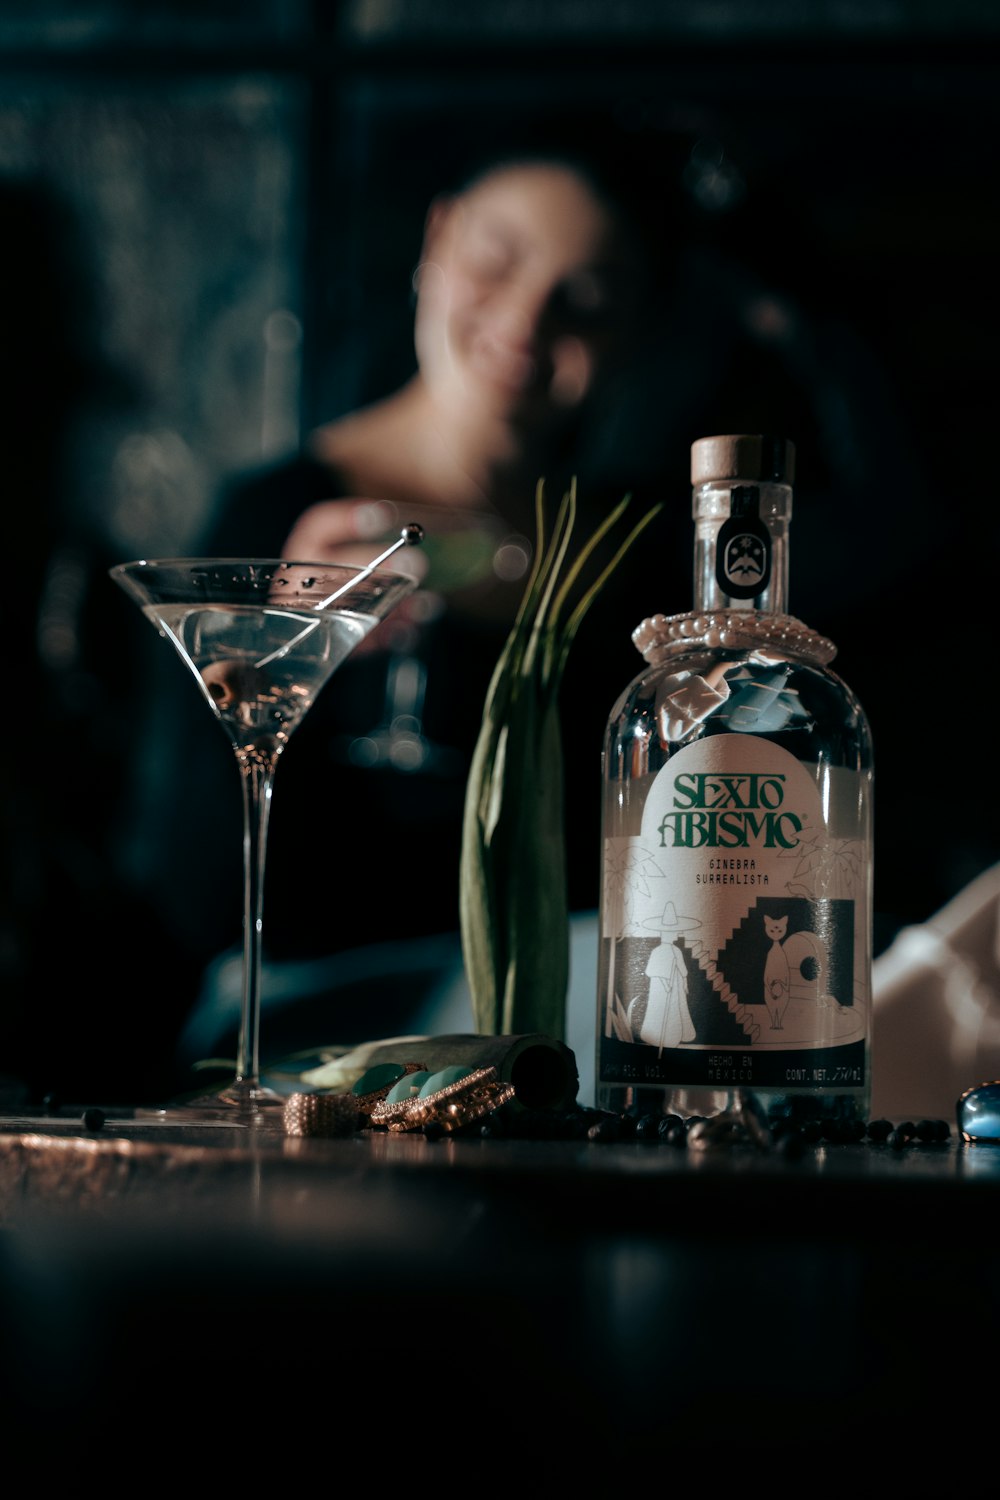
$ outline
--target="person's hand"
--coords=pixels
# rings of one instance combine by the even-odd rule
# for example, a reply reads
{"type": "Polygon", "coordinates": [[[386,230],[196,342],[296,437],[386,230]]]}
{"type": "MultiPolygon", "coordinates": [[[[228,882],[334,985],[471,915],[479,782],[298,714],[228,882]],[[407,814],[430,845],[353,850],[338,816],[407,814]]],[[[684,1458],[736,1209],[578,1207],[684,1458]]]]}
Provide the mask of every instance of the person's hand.
{"type": "Polygon", "coordinates": [[[288,561],[318,561],[364,566],[383,549],[373,544],[389,537],[395,520],[396,508],[387,502],[362,498],[350,498],[316,502],[302,512],[294,524],[282,547],[282,557],[288,561]]]}
{"type": "MultiPolygon", "coordinates": [[[[359,567],[366,566],[396,539],[406,518],[395,504],[362,496],[317,502],[302,512],[288,534],[281,550],[282,559],[292,562],[322,562],[359,567]]],[[[417,620],[424,618],[424,611],[411,594],[355,648],[354,654],[372,650],[412,650],[417,620]]],[[[405,547],[396,552],[386,565],[392,571],[409,574],[420,581],[426,571],[426,563],[419,547],[405,547]]]]}

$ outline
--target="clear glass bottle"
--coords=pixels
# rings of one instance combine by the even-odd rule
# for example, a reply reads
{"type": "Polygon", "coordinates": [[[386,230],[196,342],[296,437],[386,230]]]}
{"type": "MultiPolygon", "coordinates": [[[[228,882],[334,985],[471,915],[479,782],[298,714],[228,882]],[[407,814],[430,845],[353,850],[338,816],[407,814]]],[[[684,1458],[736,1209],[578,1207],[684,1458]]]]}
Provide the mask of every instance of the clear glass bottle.
{"type": "Polygon", "coordinates": [[[728,435],[697,440],[690,451],[695,529],[693,611],[643,620],[632,635],[648,666],[625,690],[610,713],[603,754],[603,840],[596,1052],[596,1104],[603,1109],[707,1116],[737,1107],[739,1094],[750,1093],[767,1120],[866,1119],[870,1100],[873,758],[869,723],[854,693],[829,667],[837,648],[786,612],[794,447],[790,441],[759,435],[728,435]]]}

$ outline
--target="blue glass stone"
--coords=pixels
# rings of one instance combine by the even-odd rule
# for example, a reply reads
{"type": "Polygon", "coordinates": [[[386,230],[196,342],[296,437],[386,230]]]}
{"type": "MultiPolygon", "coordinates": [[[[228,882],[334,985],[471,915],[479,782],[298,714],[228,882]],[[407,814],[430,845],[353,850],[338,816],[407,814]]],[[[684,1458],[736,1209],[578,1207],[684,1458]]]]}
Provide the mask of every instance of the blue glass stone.
{"type": "Polygon", "coordinates": [[[363,1096],[387,1087],[398,1081],[406,1073],[402,1064],[387,1063],[373,1066],[364,1073],[353,1085],[352,1092],[355,1096],[363,1096]]]}
{"type": "Polygon", "coordinates": [[[422,1086],[431,1075],[427,1070],[419,1070],[406,1075],[393,1085],[386,1097],[386,1103],[396,1103],[405,1101],[417,1096],[422,1086]]]}
{"type": "Polygon", "coordinates": [[[966,1141],[1000,1143],[1000,1080],[982,1083],[967,1090],[959,1097],[956,1108],[958,1130],[966,1141]]]}
{"type": "Polygon", "coordinates": [[[457,1065],[451,1065],[434,1073],[425,1080],[419,1091],[419,1097],[426,1097],[456,1082],[469,1075],[474,1069],[457,1065]]]}

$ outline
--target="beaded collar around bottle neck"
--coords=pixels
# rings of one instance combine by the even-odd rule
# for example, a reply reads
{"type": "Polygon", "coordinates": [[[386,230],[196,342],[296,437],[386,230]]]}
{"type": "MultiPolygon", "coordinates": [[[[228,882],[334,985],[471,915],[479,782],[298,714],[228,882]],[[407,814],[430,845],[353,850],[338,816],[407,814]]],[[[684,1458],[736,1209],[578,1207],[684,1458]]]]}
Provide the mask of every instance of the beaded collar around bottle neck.
{"type": "Polygon", "coordinates": [[[656,665],[679,648],[711,647],[736,650],[768,648],[823,667],[835,657],[837,648],[831,640],[818,634],[793,616],[752,610],[719,610],[715,611],[694,611],[668,616],[657,614],[642,621],[632,633],[632,641],[648,663],[656,665]]]}

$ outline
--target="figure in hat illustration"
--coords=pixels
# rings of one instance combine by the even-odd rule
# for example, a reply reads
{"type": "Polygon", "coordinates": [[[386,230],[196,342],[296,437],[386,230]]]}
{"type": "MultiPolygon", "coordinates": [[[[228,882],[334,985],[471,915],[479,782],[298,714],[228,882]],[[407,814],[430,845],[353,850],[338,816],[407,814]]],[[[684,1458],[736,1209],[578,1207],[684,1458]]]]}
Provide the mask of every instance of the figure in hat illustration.
{"type": "MultiPolygon", "coordinates": [[[[694,918],[678,917],[673,902],[668,901],[661,916],[647,920],[644,925],[660,929],[663,939],[650,953],[645,972],[650,981],[643,1017],[636,1016],[639,1041],[658,1047],[658,1052],[695,1040],[696,1034],[688,1003],[687,972],[683,958],[675,943],[676,936],[700,927],[701,923],[694,918]]],[[[638,1009],[635,999],[629,1006],[629,1022],[633,1020],[633,1008],[638,1009]]]]}

